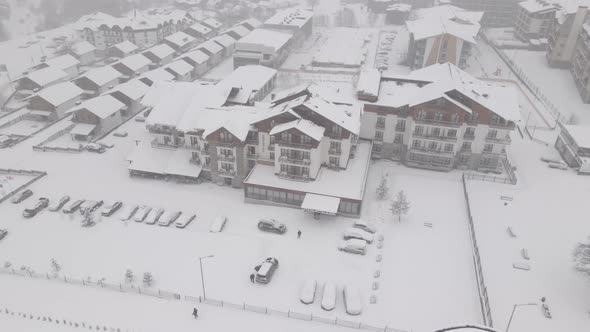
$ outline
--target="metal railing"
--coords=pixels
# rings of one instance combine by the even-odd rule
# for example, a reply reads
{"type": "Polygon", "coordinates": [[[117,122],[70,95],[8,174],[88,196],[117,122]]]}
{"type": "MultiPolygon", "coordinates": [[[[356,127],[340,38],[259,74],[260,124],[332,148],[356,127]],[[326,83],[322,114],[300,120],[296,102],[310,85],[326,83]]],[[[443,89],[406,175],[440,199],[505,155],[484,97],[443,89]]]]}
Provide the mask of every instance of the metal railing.
{"type": "Polygon", "coordinates": [[[446,141],[451,142],[455,142],[457,141],[457,137],[444,136],[440,135],[434,135],[421,132],[417,132],[413,131],[412,136],[422,138],[429,140],[446,141]]]}
{"type": "Polygon", "coordinates": [[[413,120],[417,123],[419,123],[429,125],[437,125],[441,126],[457,128],[461,126],[461,122],[455,122],[443,120],[438,120],[431,118],[416,118],[413,120]]]}
{"type": "Polygon", "coordinates": [[[499,137],[486,137],[485,139],[486,141],[491,143],[506,144],[510,144],[511,142],[511,141],[510,137],[501,138],[499,137]]]}
{"type": "Polygon", "coordinates": [[[284,163],[290,164],[301,165],[307,166],[311,164],[311,161],[308,159],[296,159],[290,158],[286,156],[280,156],[279,158],[279,162],[284,163]]]}
{"type": "Polygon", "coordinates": [[[235,160],[235,156],[231,155],[218,154],[217,156],[218,160],[223,161],[230,162],[234,162],[235,160]]]}

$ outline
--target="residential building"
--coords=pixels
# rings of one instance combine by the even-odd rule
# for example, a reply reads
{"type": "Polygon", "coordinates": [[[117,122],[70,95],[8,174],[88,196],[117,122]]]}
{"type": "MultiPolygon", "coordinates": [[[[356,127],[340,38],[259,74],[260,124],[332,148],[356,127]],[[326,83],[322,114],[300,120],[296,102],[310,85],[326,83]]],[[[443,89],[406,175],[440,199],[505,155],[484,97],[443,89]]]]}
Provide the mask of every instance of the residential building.
{"type": "Polygon", "coordinates": [[[139,49],[136,45],[131,42],[127,40],[124,41],[114,45],[110,46],[107,51],[107,55],[111,57],[118,58],[124,58],[136,53],[139,49]]]}
{"type": "Polygon", "coordinates": [[[69,54],[65,54],[60,56],[49,59],[35,67],[40,69],[42,68],[51,67],[59,69],[67,73],[66,79],[71,79],[79,75],[79,71],[80,61],[73,56],[69,54]]]}
{"type": "Polygon", "coordinates": [[[557,9],[561,7],[560,5],[550,1],[544,0],[528,0],[518,3],[518,11],[515,18],[514,31],[517,37],[524,41],[528,41],[531,39],[545,38],[554,19],[557,9]]]}
{"type": "Polygon", "coordinates": [[[242,38],[249,34],[252,31],[250,30],[244,26],[240,25],[237,25],[220,33],[220,35],[225,34],[229,35],[231,37],[236,41],[238,41],[242,38]]]}
{"type": "Polygon", "coordinates": [[[570,70],[581,98],[584,103],[590,103],[590,24],[584,24],[581,32],[578,38],[570,70]]]}
{"type": "Polygon", "coordinates": [[[255,18],[250,18],[245,20],[244,20],[235,25],[236,26],[242,26],[251,31],[261,26],[262,24],[262,22],[261,22],[255,18]]]}
{"type": "Polygon", "coordinates": [[[275,80],[277,74],[277,70],[268,67],[257,65],[249,65],[239,67],[219,82],[218,86],[231,90],[228,97],[226,105],[247,105],[252,106],[255,102],[262,101],[274,87],[275,80]]]}
{"type": "Polygon", "coordinates": [[[96,62],[96,47],[93,45],[86,41],[82,41],[76,43],[70,47],[69,55],[70,54],[79,60],[80,65],[89,65],[96,62]]]}
{"type": "Polygon", "coordinates": [[[162,43],[152,47],[141,53],[153,63],[153,67],[152,68],[164,65],[170,63],[174,57],[176,52],[173,48],[166,44],[162,43]]]}
{"type": "Polygon", "coordinates": [[[235,69],[243,65],[262,65],[277,69],[284,61],[288,55],[290,48],[291,34],[263,29],[255,29],[247,35],[236,42],[233,57],[233,64],[235,69]]]}
{"type": "Polygon", "coordinates": [[[92,138],[108,132],[122,123],[122,115],[121,111],[127,106],[114,97],[108,94],[87,100],[78,106],[66,112],[73,115],[72,120],[76,125],[70,132],[73,140],[82,140],[86,141],[92,138]]]}
{"type": "Polygon", "coordinates": [[[300,44],[312,34],[313,18],[313,12],[311,9],[307,9],[295,7],[296,8],[290,8],[279,11],[263,23],[261,27],[264,29],[282,32],[289,32],[293,37],[292,43],[296,45],[300,44]]]}
{"type": "Polygon", "coordinates": [[[386,12],[386,24],[403,25],[408,19],[411,11],[413,7],[411,4],[399,3],[394,3],[396,4],[391,4],[387,7],[386,12]]]}
{"type": "Polygon", "coordinates": [[[164,43],[168,44],[171,47],[178,52],[185,52],[194,46],[196,42],[195,38],[181,31],[179,31],[169,36],[164,39],[164,43]]]}
{"type": "Polygon", "coordinates": [[[183,60],[190,64],[194,68],[192,75],[191,75],[193,79],[199,77],[203,75],[210,69],[209,64],[209,57],[210,56],[199,50],[194,50],[184,54],[174,60],[183,60]]]}
{"type": "Polygon", "coordinates": [[[81,99],[83,91],[73,83],[69,82],[63,82],[48,87],[33,95],[28,101],[28,108],[36,115],[44,119],[44,120],[53,121],[62,118],[67,110],[75,106],[81,99]]]}
{"type": "Polygon", "coordinates": [[[125,105],[121,110],[121,118],[127,118],[136,114],[142,110],[141,100],[149,88],[149,86],[137,78],[118,85],[106,93],[110,95],[125,105]]]}
{"type": "Polygon", "coordinates": [[[164,69],[170,73],[174,76],[174,80],[179,81],[183,81],[188,82],[192,80],[192,75],[194,67],[187,62],[183,60],[177,60],[165,66],[164,69]]]}
{"type": "Polygon", "coordinates": [[[154,82],[161,81],[173,81],[175,78],[175,76],[164,68],[160,67],[150,71],[146,72],[140,76],[139,77],[138,79],[145,84],[149,86],[153,86],[154,82]]]}
{"type": "Polygon", "coordinates": [[[414,20],[405,22],[410,34],[407,63],[412,68],[422,68],[433,64],[450,62],[462,68],[466,66],[467,60],[471,53],[480,29],[479,22],[483,14],[482,12],[469,12],[457,7],[448,5],[421,9],[414,12],[414,20]]]}
{"type": "Polygon", "coordinates": [[[16,91],[18,90],[22,93],[28,94],[32,94],[47,87],[58,83],[68,79],[69,75],[61,69],[53,67],[47,67],[42,69],[36,70],[30,73],[23,77],[16,79],[17,85],[16,91]]]}
{"type": "Polygon", "coordinates": [[[209,68],[212,68],[221,62],[224,56],[224,47],[222,46],[213,39],[204,42],[193,48],[202,52],[209,56],[207,61],[209,68]]]}
{"type": "Polygon", "coordinates": [[[590,174],[590,126],[576,125],[560,125],[560,133],[555,143],[555,147],[559,152],[563,158],[570,167],[578,168],[578,173],[590,174]]]}
{"type": "Polygon", "coordinates": [[[481,22],[482,26],[486,28],[501,27],[508,27],[513,26],[515,15],[518,11],[517,7],[519,2],[524,0],[451,0],[452,5],[471,11],[480,11],[484,13],[481,22]]]}
{"type": "MultiPolygon", "coordinates": [[[[369,101],[364,104],[360,138],[373,139],[373,157],[398,160],[408,166],[440,170],[450,170],[454,168],[496,172],[500,172],[506,159],[505,149],[511,142],[510,134],[520,119],[518,103],[518,96],[514,87],[505,87],[480,81],[451,63],[433,65],[417,70],[406,76],[392,75],[383,72],[379,78],[379,87],[376,93],[374,88],[365,89],[371,91],[369,101]],[[376,101],[371,101],[375,92],[378,96],[376,101]]],[[[366,101],[365,92],[358,94],[366,101]]]]}
{"type": "Polygon", "coordinates": [[[207,27],[214,31],[219,31],[223,26],[223,24],[219,21],[213,18],[209,17],[202,21],[201,24],[202,24],[207,27]]]}
{"type": "Polygon", "coordinates": [[[211,40],[223,47],[223,57],[227,57],[232,55],[234,50],[236,41],[230,36],[226,34],[222,34],[212,38],[211,40]]]}
{"type": "Polygon", "coordinates": [[[553,67],[562,68],[570,68],[578,37],[582,31],[584,23],[588,21],[588,5],[590,2],[580,2],[581,6],[577,6],[578,2],[569,3],[556,12],[556,15],[548,34],[548,47],[546,55],[549,65],[553,67]]]}
{"type": "Polygon", "coordinates": [[[197,22],[189,27],[184,32],[196,39],[197,42],[201,42],[209,39],[214,36],[215,36],[215,32],[213,30],[206,26],[202,24],[197,22]]]}
{"type": "Polygon", "coordinates": [[[126,81],[130,79],[140,75],[148,71],[152,62],[152,61],[145,56],[141,54],[133,54],[135,55],[128,56],[111,65],[111,66],[122,74],[120,78],[121,81],[126,81]]]}
{"type": "Polygon", "coordinates": [[[74,80],[74,83],[84,91],[84,98],[89,98],[97,96],[118,85],[123,75],[116,69],[110,66],[105,66],[90,70],[74,80]]]}

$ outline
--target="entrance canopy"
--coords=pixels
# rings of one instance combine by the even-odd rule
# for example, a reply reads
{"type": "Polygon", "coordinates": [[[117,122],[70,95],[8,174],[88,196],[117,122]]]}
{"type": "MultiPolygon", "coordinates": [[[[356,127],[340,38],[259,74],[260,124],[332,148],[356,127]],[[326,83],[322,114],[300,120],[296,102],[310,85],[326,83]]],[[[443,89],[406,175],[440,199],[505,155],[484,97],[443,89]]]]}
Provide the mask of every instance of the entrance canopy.
{"type": "Polygon", "coordinates": [[[307,193],[304,199],[301,207],[304,211],[324,214],[331,215],[336,215],[339,207],[340,202],[340,198],[328,196],[307,193]]]}
{"type": "Polygon", "coordinates": [[[74,135],[87,136],[95,129],[96,125],[90,124],[81,123],[77,123],[73,129],[69,132],[74,135]]]}

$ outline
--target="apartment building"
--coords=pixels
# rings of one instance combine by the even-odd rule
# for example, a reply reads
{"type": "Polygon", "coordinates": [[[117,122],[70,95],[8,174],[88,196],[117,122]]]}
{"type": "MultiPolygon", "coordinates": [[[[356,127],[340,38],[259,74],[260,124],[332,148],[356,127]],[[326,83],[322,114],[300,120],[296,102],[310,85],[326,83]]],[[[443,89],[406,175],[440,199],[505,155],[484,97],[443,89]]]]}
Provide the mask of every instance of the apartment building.
{"type": "Polygon", "coordinates": [[[420,68],[434,64],[450,62],[463,68],[466,64],[467,60],[471,53],[480,29],[479,22],[483,14],[482,12],[469,12],[454,6],[447,5],[416,10],[414,14],[414,19],[405,23],[410,35],[407,63],[412,68],[420,68]]]}
{"type": "Polygon", "coordinates": [[[580,96],[584,103],[590,103],[590,24],[584,24],[581,32],[577,40],[572,62],[572,66],[570,68],[572,75],[580,96]]]}
{"type": "Polygon", "coordinates": [[[313,11],[310,9],[299,8],[291,8],[279,11],[274,15],[268,19],[262,24],[262,28],[270,30],[290,33],[292,36],[292,42],[297,45],[302,42],[312,34],[313,16],[313,11]]]}
{"type": "Polygon", "coordinates": [[[471,11],[480,11],[484,13],[481,23],[483,27],[487,28],[496,27],[509,27],[513,25],[515,15],[517,12],[518,3],[523,0],[451,0],[451,3],[456,6],[471,11]]]}
{"type": "Polygon", "coordinates": [[[518,3],[518,11],[515,18],[514,27],[515,35],[523,41],[528,41],[531,39],[545,38],[554,19],[556,12],[561,6],[560,4],[550,0],[529,0],[518,3]]]}
{"type": "Polygon", "coordinates": [[[582,31],[584,23],[588,21],[588,1],[575,1],[568,3],[555,13],[556,14],[548,34],[548,47],[546,55],[549,65],[553,67],[562,68],[570,68],[575,50],[578,37],[582,31]]]}
{"type": "Polygon", "coordinates": [[[513,87],[505,87],[492,85],[482,82],[450,63],[433,65],[413,72],[406,76],[389,75],[385,72],[380,76],[378,88],[372,83],[358,93],[359,99],[367,101],[364,105],[360,138],[373,139],[373,157],[398,160],[409,166],[447,171],[455,168],[497,172],[501,170],[505,156],[505,149],[511,142],[510,134],[515,128],[515,123],[520,120],[517,94],[513,87]]]}
{"type": "Polygon", "coordinates": [[[578,173],[590,174],[590,126],[570,125],[560,125],[560,133],[555,143],[555,147],[569,166],[571,167],[578,168],[578,173]]]}

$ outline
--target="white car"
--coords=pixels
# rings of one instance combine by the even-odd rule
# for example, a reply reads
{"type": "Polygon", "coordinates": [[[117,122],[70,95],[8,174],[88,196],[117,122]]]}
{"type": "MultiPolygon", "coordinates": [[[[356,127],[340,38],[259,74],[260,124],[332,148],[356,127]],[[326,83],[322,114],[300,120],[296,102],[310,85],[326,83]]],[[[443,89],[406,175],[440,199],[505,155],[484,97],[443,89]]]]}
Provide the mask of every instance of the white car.
{"type": "Polygon", "coordinates": [[[317,285],[317,281],[313,279],[309,279],[307,280],[306,280],[301,290],[300,297],[300,301],[305,304],[310,304],[314,302],[317,285]]]}
{"type": "Polygon", "coordinates": [[[159,227],[160,226],[165,226],[165,227],[169,226],[179,218],[182,212],[180,211],[169,211],[167,212],[161,216],[158,222],[159,227]]]}
{"type": "Polygon", "coordinates": [[[223,229],[227,221],[227,218],[224,216],[217,216],[211,225],[209,231],[214,233],[221,232],[223,229]]]}
{"type": "Polygon", "coordinates": [[[71,198],[67,195],[66,195],[57,200],[51,200],[51,202],[48,208],[49,211],[57,211],[61,210],[64,206],[70,199],[71,198]]]}
{"type": "Polygon", "coordinates": [[[193,215],[185,214],[181,216],[176,220],[175,225],[178,228],[184,228],[193,221],[196,217],[196,215],[193,215]]]}
{"type": "Polygon", "coordinates": [[[322,309],[329,311],[334,309],[336,305],[336,286],[335,284],[331,282],[327,282],[324,287],[322,296],[321,305],[322,309]]]}
{"type": "Polygon", "coordinates": [[[367,245],[366,241],[358,239],[350,239],[348,240],[343,240],[342,239],[337,248],[341,251],[352,253],[356,254],[365,255],[366,251],[366,247],[367,245]]]}
{"type": "Polygon", "coordinates": [[[358,315],[362,313],[362,306],[360,294],[359,289],[346,285],[343,289],[343,298],[345,306],[346,313],[350,315],[358,315]]]}
{"type": "Polygon", "coordinates": [[[141,206],[135,214],[135,216],[133,220],[136,222],[142,222],[146,219],[147,215],[151,212],[152,208],[147,206],[141,206]]]}
{"type": "Polygon", "coordinates": [[[139,206],[138,205],[134,205],[126,208],[122,213],[120,219],[122,221],[130,220],[138,210],[139,208],[139,206]]]}
{"type": "Polygon", "coordinates": [[[145,224],[152,225],[156,224],[157,223],[159,219],[165,211],[164,210],[164,209],[159,208],[161,209],[152,209],[148,215],[145,220],[145,224]]]}
{"type": "Polygon", "coordinates": [[[373,240],[374,236],[370,233],[359,228],[358,228],[353,227],[346,229],[343,234],[343,238],[346,240],[351,239],[358,239],[366,241],[367,243],[371,243],[373,240]]]}
{"type": "Polygon", "coordinates": [[[357,228],[373,234],[376,232],[376,228],[374,225],[370,224],[363,220],[357,220],[353,225],[354,228],[357,228]]]}

